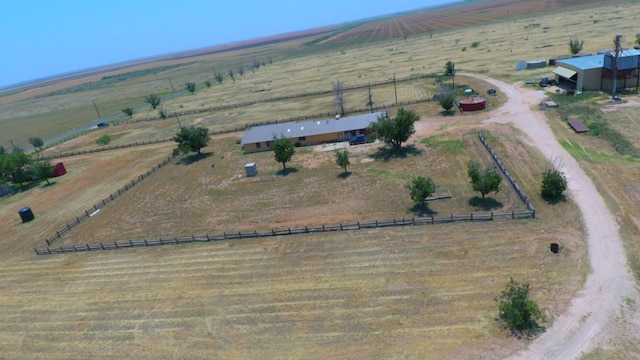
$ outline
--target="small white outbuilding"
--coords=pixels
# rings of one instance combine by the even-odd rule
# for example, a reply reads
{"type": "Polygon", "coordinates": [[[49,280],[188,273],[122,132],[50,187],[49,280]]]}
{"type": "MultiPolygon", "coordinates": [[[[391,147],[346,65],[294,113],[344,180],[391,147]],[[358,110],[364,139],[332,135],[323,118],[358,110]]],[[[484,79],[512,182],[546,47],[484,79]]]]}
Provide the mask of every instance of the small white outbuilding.
{"type": "Polygon", "coordinates": [[[248,177],[252,177],[257,175],[257,167],[255,163],[247,163],[245,166],[246,176],[248,177]]]}

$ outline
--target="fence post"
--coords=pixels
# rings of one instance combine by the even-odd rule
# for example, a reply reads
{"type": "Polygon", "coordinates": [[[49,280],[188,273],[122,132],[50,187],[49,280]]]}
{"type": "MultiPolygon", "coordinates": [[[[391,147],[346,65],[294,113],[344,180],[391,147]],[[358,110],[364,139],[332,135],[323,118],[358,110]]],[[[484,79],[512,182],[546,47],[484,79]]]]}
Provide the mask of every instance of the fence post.
{"type": "Polygon", "coordinates": [[[104,250],[105,250],[103,243],[100,243],[101,249],[104,250]]]}
{"type": "Polygon", "coordinates": [[[515,219],[515,214],[513,210],[512,213],[512,219],[515,219]]]}
{"type": "Polygon", "coordinates": [[[357,225],[359,230],[361,227],[360,228],[360,223],[358,220],[357,225]]]}
{"type": "Polygon", "coordinates": [[[491,215],[491,220],[493,220],[494,214],[492,210],[491,215]]]}
{"type": "Polygon", "coordinates": [[[86,244],[87,250],[87,251],[91,251],[90,245],[88,244],[86,244]]]}
{"type": "Polygon", "coordinates": [[[470,221],[473,221],[473,213],[471,213],[470,217],[470,221]]]}
{"type": "Polygon", "coordinates": [[[343,227],[341,223],[340,224],[340,230],[343,231],[343,227]]]}
{"type": "Polygon", "coordinates": [[[533,209],[532,214],[532,218],[534,218],[535,220],[536,216],[536,211],[537,210],[533,209]]]}
{"type": "Polygon", "coordinates": [[[431,224],[434,224],[434,217],[435,216],[431,215],[431,224]]]}
{"type": "Polygon", "coordinates": [[[47,250],[49,254],[51,254],[51,250],[48,246],[47,249],[47,250]]]}

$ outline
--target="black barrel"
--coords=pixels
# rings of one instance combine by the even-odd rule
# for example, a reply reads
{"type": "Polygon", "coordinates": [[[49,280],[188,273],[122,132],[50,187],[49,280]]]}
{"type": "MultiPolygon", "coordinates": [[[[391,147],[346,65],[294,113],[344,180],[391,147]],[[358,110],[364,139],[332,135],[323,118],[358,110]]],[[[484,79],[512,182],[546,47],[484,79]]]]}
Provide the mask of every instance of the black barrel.
{"type": "Polygon", "coordinates": [[[19,210],[19,214],[23,222],[28,222],[34,219],[34,215],[30,207],[23,207],[23,208],[19,210]]]}

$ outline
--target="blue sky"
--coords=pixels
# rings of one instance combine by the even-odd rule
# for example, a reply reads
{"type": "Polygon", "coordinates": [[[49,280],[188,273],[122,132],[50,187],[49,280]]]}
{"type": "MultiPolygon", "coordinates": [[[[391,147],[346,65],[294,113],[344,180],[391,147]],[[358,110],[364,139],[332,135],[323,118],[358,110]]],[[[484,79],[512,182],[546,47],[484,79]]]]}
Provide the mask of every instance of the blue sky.
{"type": "Polygon", "coordinates": [[[0,64],[0,88],[30,80],[129,60],[302,30],[453,2],[456,0],[383,0],[357,1],[347,0],[297,1],[288,0],[276,1],[182,0],[104,0],[100,1],[86,0],[2,0],[0,4],[0,33],[2,37],[0,64]]]}

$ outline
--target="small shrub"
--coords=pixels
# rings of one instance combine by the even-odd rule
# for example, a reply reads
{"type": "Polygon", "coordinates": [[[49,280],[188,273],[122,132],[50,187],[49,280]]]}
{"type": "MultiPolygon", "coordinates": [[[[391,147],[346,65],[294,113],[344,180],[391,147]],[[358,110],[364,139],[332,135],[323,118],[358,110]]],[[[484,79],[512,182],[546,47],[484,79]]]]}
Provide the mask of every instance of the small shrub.
{"type": "Polygon", "coordinates": [[[460,50],[464,52],[465,50],[466,52],[466,47],[464,47],[460,50]]]}
{"type": "Polygon", "coordinates": [[[111,137],[108,135],[104,135],[102,136],[96,140],[96,143],[101,146],[103,146],[109,144],[111,140],[111,137]]]}
{"type": "Polygon", "coordinates": [[[471,46],[473,48],[477,48],[480,44],[480,42],[478,41],[476,41],[472,43],[471,46]]]}

